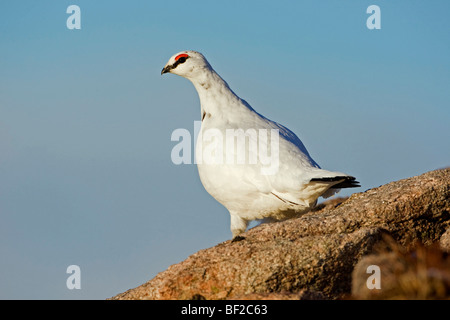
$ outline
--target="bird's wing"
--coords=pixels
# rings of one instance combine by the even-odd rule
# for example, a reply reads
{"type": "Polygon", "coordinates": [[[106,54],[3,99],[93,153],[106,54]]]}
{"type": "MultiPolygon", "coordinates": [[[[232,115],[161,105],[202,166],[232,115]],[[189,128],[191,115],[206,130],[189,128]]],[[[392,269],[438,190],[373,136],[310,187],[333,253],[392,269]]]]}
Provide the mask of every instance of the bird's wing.
{"type": "Polygon", "coordinates": [[[324,170],[312,159],[303,143],[294,133],[287,128],[262,116],[252,109],[248,109],[248,113],[233,121],[227,123],[227,128],[248,130],[257,128],[258,136],[249,136],[248,143],[258,144],[258,148],[247,148],[248,156],[247,160],[257,158],[259,162],[240,169],[230,167],[230,171],[239,170],[239,176],[247,185],[252,186],[259,192],[275,196],[288,203],[312,203],[331,187],[348,182],[349,186],[353,184],[351,179],[344,173],[324,170]],[[266,162],[261,161],[261,148],[266,151],[266,162]],[[278,133],[277,144],[271,139],[274,133],[272,129],[278,133]],[[261,139],[261,129],[266,129],[267,139],[261,139]]]}
{"type": "MultiPolygon", "coordinates": [[[[323,196],[328,197],[335,194],[341,188],[354,187],[358,187],[359,185],[355,178],[341,172],[335,172],[321,169],[320,167],[311,157],[301,141],[293,132],[283,126],[272,122],[271,127],[279,129],[278,158],[277,170],[274,173],[261,176],[257,178],[258,172],[247,171],[243,174],[253,176],[248,181],[255,184],[260,191],[269,192],[284,202],[309,206],[316,201],[317,197],[323,196]]],[[[272,151],[277,151],[272,147],[267,147],[272,151]]]]}

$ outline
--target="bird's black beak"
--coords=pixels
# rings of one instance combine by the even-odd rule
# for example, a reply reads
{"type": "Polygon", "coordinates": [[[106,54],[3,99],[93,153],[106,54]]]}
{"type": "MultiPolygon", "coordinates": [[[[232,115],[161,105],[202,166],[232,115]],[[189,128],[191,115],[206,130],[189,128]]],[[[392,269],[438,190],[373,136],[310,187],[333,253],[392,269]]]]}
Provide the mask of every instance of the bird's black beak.
{"type": "Polygon", "coordinates": [[[169,65],[165,67],[164,67],[161,72],[161,76],[162,75],[166,73],[170,72],[170,71],[172,68],[173,67],[169,65]]]}

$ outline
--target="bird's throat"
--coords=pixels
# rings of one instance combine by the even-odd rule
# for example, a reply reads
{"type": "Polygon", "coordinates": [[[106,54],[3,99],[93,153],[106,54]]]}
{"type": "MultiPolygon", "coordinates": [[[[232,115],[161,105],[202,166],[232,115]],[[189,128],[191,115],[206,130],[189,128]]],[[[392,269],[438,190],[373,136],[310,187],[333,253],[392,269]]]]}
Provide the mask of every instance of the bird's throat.
{"type": "Polygon", "coordinates": [[[199,96],[201,107],[201,112],[202,118],[204,114],[217,115],[232,111],[232,110],[240,107],[240,98],[230,89],[228,85],[213,69],[201,76],[194,79],[190,79],[196,89],[199,96]]]}

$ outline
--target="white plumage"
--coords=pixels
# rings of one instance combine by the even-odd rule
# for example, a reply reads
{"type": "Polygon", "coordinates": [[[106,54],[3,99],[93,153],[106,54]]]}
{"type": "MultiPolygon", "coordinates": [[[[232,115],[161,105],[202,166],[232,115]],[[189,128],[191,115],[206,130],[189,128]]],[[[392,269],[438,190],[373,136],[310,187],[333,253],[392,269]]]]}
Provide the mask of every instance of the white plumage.
{"type": "Polygon", "coordinates": [[[161,74],[169,72],[186,78],[192,82],[200,97],[202,124],[196,148],[196,158],[209,161],[202,161],[197,163],[200,179],[207,192],[228,209],[231,217],[231,229],[234,240],[242,239],[239,235],[245,231],[249,222],[256,219],[281,220],[293,217],[310,211],[316,204],[317,200],[321,196],[325,198],[338,192],[340,188],[359,187],[355,178],[344,173],[324,170],[310,156],[302,142],[291,130],[258,114],[247,102],[241,99],[229,88],[228,84],[215,72],[203,55],[195,51],[183,51],[171,57],[161,74]],[[239,163],[239,152],[242,152],[237,137],[233,147],[226,138],[228,133],[247,133],[243,152],[245,152],[245,161],[239,163]],[[266,158],[266,163],[262,162],[262,154],[259,153],[266,148],[266,154],[277,157],[266,158]],[[274,133],[278,132],[278,140],[270,140],[274,133]],[[272,159],[273,163],[267,164],[267,159],[272,159]],[[259,159],[256,163],[249,159],[259,159]],[[216,148],[223,146],[223,151],[216,148]],[[257,149],[249,147],[253,144],[257,149]],[[223,136],[223,142],[218,137],[223,136]],[[263,139],[266,132],[266,139],[263,139]]]}

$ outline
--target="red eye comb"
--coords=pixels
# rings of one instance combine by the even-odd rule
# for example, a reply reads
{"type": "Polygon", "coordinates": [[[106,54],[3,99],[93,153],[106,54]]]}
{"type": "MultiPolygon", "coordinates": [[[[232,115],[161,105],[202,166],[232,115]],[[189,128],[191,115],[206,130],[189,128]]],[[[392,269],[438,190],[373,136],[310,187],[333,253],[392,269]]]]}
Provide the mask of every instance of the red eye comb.
{"type": "Polygon", "coordinates": [[[176,61],[181,58],[184,57],[184,58],[188,58],[189,56],[186,54],[180,54],[175,57],[175,61],[176,61]]]}

